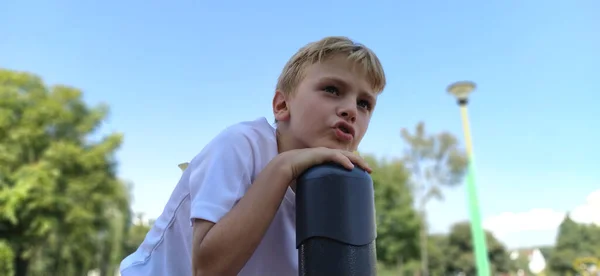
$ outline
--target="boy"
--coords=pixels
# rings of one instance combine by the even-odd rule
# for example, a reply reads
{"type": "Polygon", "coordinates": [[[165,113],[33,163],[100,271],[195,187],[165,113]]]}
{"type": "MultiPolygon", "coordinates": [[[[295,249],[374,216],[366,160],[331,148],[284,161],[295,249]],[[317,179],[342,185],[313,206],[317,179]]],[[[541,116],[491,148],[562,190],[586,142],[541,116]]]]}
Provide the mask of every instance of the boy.
{"type": "Polygon", "coordinates": [[[385,87],[385,76],[379,60],[371,50],[344,37],[328,37],[301,48],[286,64],[278,81],[272,105],[276,124],[276,129],[265,118],[241,123],[228,127],[215,138],[189,163],[162,213],[136,252],[123,260],[120,267],[122,276],[185,276],[189,275],[216,276],[289,276],[297,275],[297,250],[295,246],[295,178],[308,168],[324,162],[337,162],[350,170],[355,164],[370,172],[371,170],[363,160],[352,152],[356,150],[367,129],[379,94],[385,87]]]}

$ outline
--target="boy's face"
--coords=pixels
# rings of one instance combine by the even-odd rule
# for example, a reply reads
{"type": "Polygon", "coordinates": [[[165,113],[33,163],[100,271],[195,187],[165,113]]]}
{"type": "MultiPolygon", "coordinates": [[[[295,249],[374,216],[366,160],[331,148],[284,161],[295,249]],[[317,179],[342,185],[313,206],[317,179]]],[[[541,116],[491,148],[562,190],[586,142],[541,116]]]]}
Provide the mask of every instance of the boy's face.
{"type": "Polygon", "coordinates": [[[354,70],[354,64],[343,55],[335,55],[319,63],[307,66],[304,71],[304,77],[293,95],[286,96],[278,90],[273,101],[275,117],[279,122],[287,124],[285,130],[293,140],[294,148],[325,147],[352,151],[356,150],[368,127],[377,98],[365,76],[361,70],[354,70]]]}

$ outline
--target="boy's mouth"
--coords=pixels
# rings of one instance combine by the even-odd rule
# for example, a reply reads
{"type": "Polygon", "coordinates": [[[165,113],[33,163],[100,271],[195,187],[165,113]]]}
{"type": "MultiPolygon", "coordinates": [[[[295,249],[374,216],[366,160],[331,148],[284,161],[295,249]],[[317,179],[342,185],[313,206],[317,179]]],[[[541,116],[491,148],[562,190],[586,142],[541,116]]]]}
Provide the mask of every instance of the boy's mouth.
{"type": "Polygon", "coordinates": [[[349,124],[345,122],[341,121],[334,125],[335,134],[339,140],[348,141],[352,141],[354,137],[355,133],[355,131],[353,127],[349,124]]]}
{"type": "Polygon", "coordinates": [[[355,131],[353,127],[349,124],[343,121],[340,121],[334,125],[334,128],[336,128],[342,131],[343,133],[352,135],[353,136],[355,135],[355,131]]]}
{"type": "Polygon", "coordinates": [[[343,126],[339,126],[338,128],[345,133],[350,134],[350,132],[347,128],[343,126]]]}

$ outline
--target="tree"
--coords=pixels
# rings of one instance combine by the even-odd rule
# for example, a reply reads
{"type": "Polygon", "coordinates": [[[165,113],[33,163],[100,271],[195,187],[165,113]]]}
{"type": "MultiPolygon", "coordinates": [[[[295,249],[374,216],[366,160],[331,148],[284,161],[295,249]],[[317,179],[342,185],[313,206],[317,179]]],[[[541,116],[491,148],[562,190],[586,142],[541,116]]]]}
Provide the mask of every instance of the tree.
{"type": "Polygon", "coordinates": [[[14,257],[13,252],[11,248],[7,243],[8,242],[4,241],[0,240],[0,275],[13,275],[14,273],[13,261],[14,257]]]}
{"type": "Polygon", "coordinates": [[[600,226],[592,225],[579,224],[573,221],[568,214],[559,227],[556,244],[554,249],[550,258],[550,270],[560,275],[572,275],[583,274],[589,265],[600,265],[600,226]]]}
{"type": "Polygon", "coordinates": [[[580,226],[567,215],[559,227],[555,249],[550,260],[550,267],[552,271],[564,275],[575,275],[577,272],[572,264],[577,257],[581,241],[579,236],[580,234],[580,226]]]}
{"type": "Polygon", "coordinates": [[[445,132],[433,135],[426,134],[425,126],[422,122],[416,125],[414,133],[410,133],[407,129],[401,129],[401,135],[407,146],[405,154],[405,163],[410,173],[410,177],[414,195],[417,202],[417,209],[421,217],[422,222],[420,236],[420,245],[422,270],[423,276],[428,276],[429,274],[427,239],[428,235],[427,224],[427,214],[426,209],[428,202],[432,199],[443,200],[442,187],[458,185],[463,179],[467,166],[467,157],[465,152],[459,148],[458,141],[452,134],[445,132]]]}
{"type": "Polygon", "coordinates": [[[123,232],[129,216],[129,200],[127,188],[116,176],[116,163],[114,154],[121,144],[123,136],[116,133],[97,138],[93,136],[108,110],[106,106],[89,107],[83,100],[81,91],[72,87],[62,86],[47,87],[40,78],[32,74],[0,69],[0,238],[8,243],[13,252],[15,272],[17,276],[34,274],[38,270],[55,275],[85,275],[88,269],[99,266],[98,253],[116,243],[108,234],[123,232]]]}
{"type": "MultiPolygon", "coordinates": [[[[446,254],[447,258],[445,272],[448,273],[457,273],[461,272],[467,275],[476,275],[476,268],[473,253],[474,248],[471,237],[471,230],[469,222],[463,222],[453,225],[448,236],[446,254]]],[[[488,248],[488,255],[491,265],[491,273],[508,272],[510,268],[509,256],[504,245],[495,238],[492,233],[486,231],[486,240],[488,248]]]]}
{"type": "Polygon", "coordinates": [[[376,246],[378,259],[386,265],[390,265],[413,260],[418,258],[418,232],[420,223],[419,218],[413,207],[413,201],[408,184],[408,174],[402,162],[398,160],[388,161],[375,159],[373,156],[363,156],[373,169],[372,177],[375,191],[375,198],[377,221],[377,242],[376,246]]]}
{"type": "Polygon", "coordinates": [[[447,268],[453,260],[449,259],[447,255],[449,251],[449,240],[447,236],[439,234],[435,235],[430,235],[427,240],[428,242],[429,263],[429,272],[433,275],[446,275],[447,268]]]}
{"type": "Polygon", "coordinates": [[[152,220],[148,221],[144,220],[142,213],[137,213],[136,216],[136,220],[129,229],[127,234],[127,238],[124,240],[124,244],[122,249],[123,251],[122,255],[126,256],[136,251],[139,246],[142,242],[154,223],[152,220]]]}

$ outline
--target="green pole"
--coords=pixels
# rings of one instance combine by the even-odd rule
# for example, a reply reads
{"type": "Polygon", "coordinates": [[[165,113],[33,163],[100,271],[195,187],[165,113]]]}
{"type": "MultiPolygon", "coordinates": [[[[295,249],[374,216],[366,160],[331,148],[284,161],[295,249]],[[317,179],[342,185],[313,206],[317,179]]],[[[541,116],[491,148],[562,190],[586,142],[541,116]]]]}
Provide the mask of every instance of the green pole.
{"type": "Polygon", "coordinates": [[[469,124],[466,100],[465,102],[460,103],[461,114],[468,160],[467,186],[469,209],[471,224],[471,229],[474,248],[475,257],[477,272],[477,276],[490,276],[490,270],[485,232],[482,225],[481,215],[479,206],[478,197],[475,181],[475,171],[473,149],[469,124]]]}

